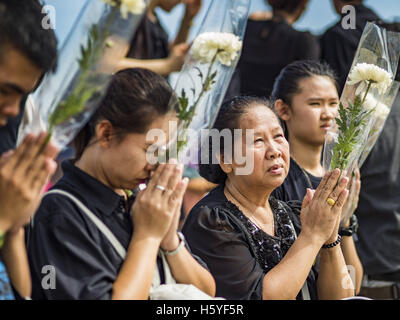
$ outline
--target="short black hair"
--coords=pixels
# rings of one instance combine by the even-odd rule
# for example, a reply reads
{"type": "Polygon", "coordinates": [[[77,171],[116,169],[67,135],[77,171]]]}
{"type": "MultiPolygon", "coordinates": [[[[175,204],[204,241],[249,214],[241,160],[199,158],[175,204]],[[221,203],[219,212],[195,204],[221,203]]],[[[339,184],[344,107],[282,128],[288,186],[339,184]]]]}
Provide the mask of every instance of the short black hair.
{"type": "Polygon", "coordinates": [[[273,10],[277,10],[282,11],[289,13],[294,13],[304,2],[309,0],[267,0],[268,4],[272,7],[273,10]]]}
{"type": "MultiPolygon", "coordinates": [[[[233,133],[234,130],[240,128],[240,120],[242,116],[248,113],[251,108],[261,105],[266,107],[273,112],[278,120],[279,118],[272,106],[271,101],[263,97],[249,96],[238,96],[224,102],[221,107],[216,118],[213,128],[220,132],[227,129],[233,133]]],[[[212,137],[210,135],[208,145],[208,152],[202,148],[199,155],[199,172],[201,176],[210,182],[217,184],[224,184],[227,177],[226,173],[222,169],[219,164],[216,164],[213,158],[215,155],[213,151],[214,149],[212,137]],[[206,152],[209,157],[205,163],[200,160],[203,158],[203,152],[206,152]]],[[[220,149],[216,151],[223,155],[224,152],[224,146],[225,144],[223,135],[221,135],[219,143],[220,149]]]]}
{"type": "Polygon", "coordinates": [[[57,41],[53,28],[46,29],[42,27],[42,22],[46,14],[42,12],[43,6],[36,0],[0,0],[0,60],[5,58],[7,48],[11,47],[18,50],[45,73],[56,68],[57,60],[57,41]]]}

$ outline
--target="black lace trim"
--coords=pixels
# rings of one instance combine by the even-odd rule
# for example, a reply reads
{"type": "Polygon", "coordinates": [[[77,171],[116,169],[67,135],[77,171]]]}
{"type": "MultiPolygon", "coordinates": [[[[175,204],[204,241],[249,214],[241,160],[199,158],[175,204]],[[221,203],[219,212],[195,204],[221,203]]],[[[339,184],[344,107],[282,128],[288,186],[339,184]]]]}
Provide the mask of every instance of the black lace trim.
{"type": "Polygon", "coordinates": [[[277,200],[271,197],[269,201],[270,202],[271,208],[274,214],[275,236],[271,236],[258,227],[248,218],[241,211],[236,205],[228,200],[225,203],[226,208],[238,218],[240,222],[247,232],[250,244],[255,255],[256,259],[265,272],[268,272],[280,262],[294,242],[296,238],[296,234],[290,217],[284,206],[277,200]]]}

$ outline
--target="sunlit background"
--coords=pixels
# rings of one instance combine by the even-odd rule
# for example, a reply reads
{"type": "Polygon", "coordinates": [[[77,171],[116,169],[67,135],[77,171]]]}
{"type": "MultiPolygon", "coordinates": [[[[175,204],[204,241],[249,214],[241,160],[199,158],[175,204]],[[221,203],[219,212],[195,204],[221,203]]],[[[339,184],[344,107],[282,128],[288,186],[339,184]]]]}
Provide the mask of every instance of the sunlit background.
{"type": "MultiPolygon", "coordinates": [[[[332,0],[310,0],[308,6],[307,10],[300,20],[296,22],[295,27],[301,30],[308,30],[317,35],[320,34],[337,20],[337,16],[332,5],[332,0]]],[[[78,16],[81,9],[87,0],[45,0],[45,3],[54,6],[56,10],[55,21],[56,33],[61,46],[78,16]]],[[[390,21],[400,21],[400,0],[364,0],[364,3],[375,11],[382,19],[390,21]]],[[[175,37],[184,8],[183,5],[178,5],[172,12],[168,13],[158,10],[158,13],[164,27],[168,32],[172,40],[175,37]]],[[[217,0],[203,0],[203,5],[202,9],[196,18],[190,34],[191,40],[195,36],[202,20],[211,1],[219,1],[217,0]]],[[[251,12],[262,10],[269,10],[269,7],[264,0],[251,0],[251,12]]]]}

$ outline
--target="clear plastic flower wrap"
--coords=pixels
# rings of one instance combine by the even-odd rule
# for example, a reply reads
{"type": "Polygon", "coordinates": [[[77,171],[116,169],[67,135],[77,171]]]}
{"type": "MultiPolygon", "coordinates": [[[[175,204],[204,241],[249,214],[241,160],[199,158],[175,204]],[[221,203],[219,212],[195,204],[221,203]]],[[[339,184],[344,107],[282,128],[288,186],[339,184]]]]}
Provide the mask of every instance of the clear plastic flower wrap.
{"type": "Polygon", "coordinates": [[[89,119],[101,101],[111,80],[112,73],[116,71],[116,65],[125,55],[129,48],[129,44],[138,26],[146,7],[146,0],[88,0],[83,7],[73,28],[69,33],[67,40],[59,52],[58,66],[55,72],[47,74],[40,86],[32,96],[35,109],[26,112],[19,132],[19,140],[28,133],[32,132],[36,133],[43,130],[48,130],[48,139],[61,149],[68,145],[89,119]]]}
{"type": "MultiPolygon", "coordinates": [[[[388,31],[372,23],[368,23],[365,27],[340,99],[339,114],[334,125],[328,131],[325,141],[323,157],[323,165],[325,170],[330,171],[336,168],[347,171],[349,175],[353,173],[354,168],[367,146],[372,148],[371,143],[376,141],[370,140],[374,129],[381,124],[377,122],[377,118],[382,118],[382,106],[386,104],[390,108],[399,87],[394,80],[400,55],[400,34],[388,31]]],[[[386,119],[387,114],[383,117],[386,119]]]]}
{"type": "Polygon", "coordinates": [[[234,71],[240,56],[250,5],[250,0],[220,0],[212,1],[198,33],[195,38],[175,85],[176,97],[170,101],[175,104],[177,99],[179,104],[178,123],[175,136],[166,147],[166,152],[159,153],[158,161],[163,162],[172,157],[178,158],[181,163],[194,165],[198,163],[198,155],[199,149],[207,134],[206,130],[212,127],[229,85],[234,71]]]}
{"type": "Polygon", "coordinates": [[[373,120],[371,124],[371,128],[368,135],[365,147],[361,153],[360,157],[358,161],[358,167],[362,168],[362,166],[378,139],[383,129],[385,122],[388,117],[397,94],[400,87],[400,82],[394,81],[388,95],[382,97],[381,101],[377,101],[371,96],[367,96],[366,101],[366,106],[374,110],[372,114],[373,120]]]}

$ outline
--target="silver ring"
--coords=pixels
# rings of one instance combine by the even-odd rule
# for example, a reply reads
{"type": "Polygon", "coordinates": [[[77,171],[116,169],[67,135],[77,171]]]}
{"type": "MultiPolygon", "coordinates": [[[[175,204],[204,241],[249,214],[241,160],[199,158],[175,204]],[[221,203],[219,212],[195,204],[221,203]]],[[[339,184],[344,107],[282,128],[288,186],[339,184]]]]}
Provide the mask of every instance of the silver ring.
{"type": "Polygon", "coordinates": [[[160,190],[163,191],[167,190],[166,189],[165,187],[160,185],[156,185],[155,187],[160,190]]]}

